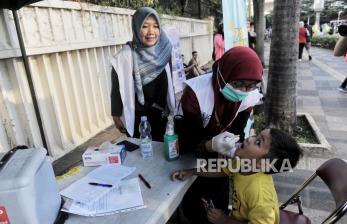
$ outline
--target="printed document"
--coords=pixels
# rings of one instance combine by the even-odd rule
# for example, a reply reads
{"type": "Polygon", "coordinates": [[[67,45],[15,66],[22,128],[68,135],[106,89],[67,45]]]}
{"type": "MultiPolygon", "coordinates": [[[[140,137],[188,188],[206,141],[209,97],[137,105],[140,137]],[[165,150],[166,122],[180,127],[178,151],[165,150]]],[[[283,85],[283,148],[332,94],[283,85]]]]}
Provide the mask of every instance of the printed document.
{"type": "Polygon", "coordinates": [[[68,200],[64,205],[62,211],[84,216],[101,216],[113,214],[140,209],[145,207],[143,200],[139,183],[138,178],[134,178],[129,180],[123,180],[119,182],[118,186],[113,188],[98,200],[88,204],[80,203],[72,200],[68,200]]]}
{"type": "Polygon", "coordinates": [[[77,181],[73,183],[69,186],[61,191],[61,195],[68,198],[80,203],[87,204],[97,201],[107,193],[112,190],[119,188],[119,182],[124,178],[131,174],[136,168],[134,167],[129,167],[118,165],[107,164],[99,167],[92,171],[84,177],[77,181]],[[112,185],[112,188],[107,187],[90,185],[91,182],[112,185]]]}

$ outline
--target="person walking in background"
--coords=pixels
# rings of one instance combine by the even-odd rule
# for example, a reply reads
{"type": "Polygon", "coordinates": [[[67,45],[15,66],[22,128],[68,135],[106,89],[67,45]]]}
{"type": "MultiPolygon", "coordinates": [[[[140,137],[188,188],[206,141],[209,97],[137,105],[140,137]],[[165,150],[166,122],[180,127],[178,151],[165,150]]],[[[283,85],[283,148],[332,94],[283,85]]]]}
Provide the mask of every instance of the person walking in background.
{"type": "Polygon", "coordinates": [[[302,61],[302,56],[303,50],[307,42],[306,38],[307,36],[307,30],[304,26],[304,23],[305,22],[301,21],[299,23],[299,61],[302,61]]]}
{"type": "Polygon", "coordinates": [[[254,30],[254,24],[252,21],[250,24],[249,22],[248,31],[248,39],[249,47],[254,50],[255,50],[256,44],[256,34],[254,30]]]}
{"type": "Polygon", "coordinates": [[[312,60],[312,56],[310,54],[311,38],[312,30],[310,33],[310,28],[306,22],[304,25],[304,27],[305,27],[307,31],[306,40],[305,48],[308,54],[310,62],[312,60]]]}
{"type": "Polygon", "coordinates": [[[220,22],[217,28],[217,32],[214,37],[214,59],[215,61],[221,58],[225,51],[224,37],[224,33],[223,24],[224,23],[220,22]]]}
{"type": "Polygon", "coordinates": [[[149,122],[152,128],[152,138],[156,141],[162,141],[166,128],[167,118],[169,111],[174,111],[175,105],[175,100],[172,77],[169,62],[171,60],[172,46],[168,38],[162,29],[158,13],[154,9],[147,7],[137,9],[132,19],[133,40],[125,45],[116,55],[111,58],[112,69],[111,112],[115,125],[120,132],[125,133],[133,137],[139,137],[139,133],[138,129],[141,116],[147,116],[149,122]]]}
{"type": "MultiPolygon", "coordinates": [[[[340,37],[337,42],[334,49],[334,56],[345,56],[346,61],[347,63],[347,54],[346,56],[347,50],[347,24],[343,24],[338,27],[338,31],[340,35],[340,37]]],[[[338,88],[338,90],[344,93],[347,93],[347,76],[338,88]]]]}

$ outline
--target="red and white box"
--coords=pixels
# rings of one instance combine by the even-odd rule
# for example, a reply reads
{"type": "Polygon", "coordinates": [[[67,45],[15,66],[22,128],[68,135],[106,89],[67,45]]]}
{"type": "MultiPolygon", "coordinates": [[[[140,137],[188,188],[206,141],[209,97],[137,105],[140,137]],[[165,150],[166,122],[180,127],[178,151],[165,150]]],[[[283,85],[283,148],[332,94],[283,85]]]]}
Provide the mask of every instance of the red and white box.
{"type": "Polygon", "coordinates": [[[9,220],[5,207],[1,206],[0,207],[0,224],[10,224],[9,220]]]}
{"type": "Polygon", "coordinates": [[[84,166],[97,166],[105,164],[121,164],[124,162],[126,155],[126,151],[124,145],[118,145],[112,144],[109,142],[104,142],[103,144],[98,147],[90,147],[83,153],[82,157],[84,166]]]}

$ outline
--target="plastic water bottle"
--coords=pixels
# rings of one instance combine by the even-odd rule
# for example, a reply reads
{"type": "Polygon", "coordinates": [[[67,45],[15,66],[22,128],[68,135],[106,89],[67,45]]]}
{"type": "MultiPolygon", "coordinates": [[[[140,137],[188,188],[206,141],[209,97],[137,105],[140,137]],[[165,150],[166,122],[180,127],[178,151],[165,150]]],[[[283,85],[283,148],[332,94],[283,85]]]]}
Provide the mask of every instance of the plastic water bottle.
{"type": "Polygon", "coordinates": [[[165,157],[167,161],[171,161],[176,160],[179,158],[178,139],[177,133],[176,135],[174,132],[174,125],[172,119],[169,119],[167,124],[166,133],[164,136],[164,143],[165,157]]]}
{"type": "Polygon", "coordinates": [[[151,127],[148,121],[147,120],[147,116],[142,116],[141,119],[140,126],[139,124],[140,142],[141,140],[140,144],[141,152],[143,159],[149,159],[153,157],[152,141],[151,132],[151,127]]]}

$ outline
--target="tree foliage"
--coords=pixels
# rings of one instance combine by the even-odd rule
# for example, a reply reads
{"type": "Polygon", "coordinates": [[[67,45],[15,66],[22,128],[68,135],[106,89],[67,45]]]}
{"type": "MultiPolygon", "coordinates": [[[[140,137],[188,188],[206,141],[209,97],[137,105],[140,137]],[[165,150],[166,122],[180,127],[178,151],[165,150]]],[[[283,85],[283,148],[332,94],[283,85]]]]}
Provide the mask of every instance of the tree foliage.
{"type": "MultiPolygon", "coordinates": [[[[340,19],[345,18],[347,18],[347,4],[343,1],[329,0],[325,0],[324,9],[321,13],[320,18],[320,22],[323,23],[327,23],[332,20],[337,20],[339,11],[343,11],[340,15],[340,19]]],[[[310,24],[313,24],[315,20],[315,13],[313,9],[313,6],[314,0],[302,0],[302,2],[300,20],[307,21],[309,17],[310,19],[310,24]]]]}
{"type": "Polygon", "coordinates": [[[135,10],[140,7],[151,7],[155,9],[160,14],[165,14],[177,16],[184,16],[194,18],[204,18],[210,16],[220,17],[221,11],[221,0],[74,0],[80,2],[86,2],[99,5],[115,7],[124,8],[134,9],[135,10]]]}

